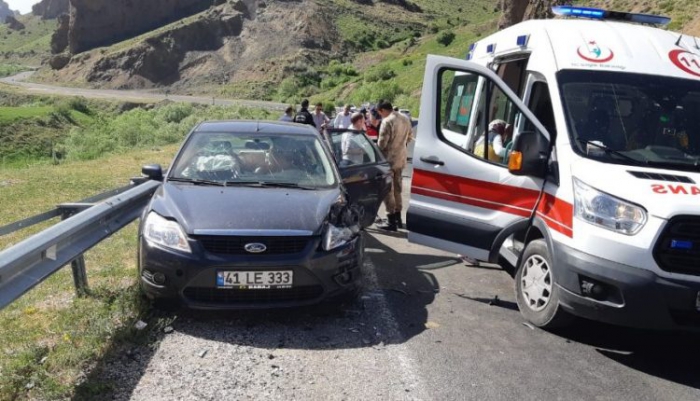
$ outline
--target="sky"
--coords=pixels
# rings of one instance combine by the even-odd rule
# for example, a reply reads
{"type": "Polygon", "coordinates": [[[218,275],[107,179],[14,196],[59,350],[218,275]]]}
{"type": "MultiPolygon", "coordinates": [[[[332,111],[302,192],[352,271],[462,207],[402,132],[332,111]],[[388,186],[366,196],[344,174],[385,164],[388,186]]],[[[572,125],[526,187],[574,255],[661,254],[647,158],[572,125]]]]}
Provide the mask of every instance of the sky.
{"type": "Polygon", "coordinates": [[[10,5],[10,9],[15,10],[19,10],[23,14],[30,12],[33,5],[39,2],[38,0],[3,0],[10,5]]]}

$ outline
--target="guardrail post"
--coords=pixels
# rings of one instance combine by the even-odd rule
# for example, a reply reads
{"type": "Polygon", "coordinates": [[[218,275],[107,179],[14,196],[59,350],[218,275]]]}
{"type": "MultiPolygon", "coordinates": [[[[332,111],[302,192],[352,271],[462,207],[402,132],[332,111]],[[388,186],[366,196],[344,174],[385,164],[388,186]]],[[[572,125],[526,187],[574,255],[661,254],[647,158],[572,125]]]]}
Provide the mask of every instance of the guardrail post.
{"type": "MultiPolygon", "coordinates": [[[[77,297],[82,297],[86,295],[88,290],[88,285],[86,269],[84,257],[81,253],[81,255],[71,261],[71,266],[75,289],[77,297]]],[[[67,219],[75,214],[75,210],[64,209],[61,218],[63,220],[67,219]]]]}
{"type": "Polygon", "coordinates": [[[88,285],[85,264],[84,256],[80,255],[78,258],[74,259],[71,263],[73,278],[76,291],[76,296],[81,297],[87,295],[88,285]]]}

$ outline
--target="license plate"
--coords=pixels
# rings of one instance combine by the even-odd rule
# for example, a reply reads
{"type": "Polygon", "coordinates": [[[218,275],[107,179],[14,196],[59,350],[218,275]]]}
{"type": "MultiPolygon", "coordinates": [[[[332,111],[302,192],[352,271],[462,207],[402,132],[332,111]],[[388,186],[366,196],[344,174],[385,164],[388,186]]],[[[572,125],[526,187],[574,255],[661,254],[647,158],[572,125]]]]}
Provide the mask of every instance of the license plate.
{"type": "Polygon", "coordinates": [[[288,270],[282,271],[221,271],[217,272],[217,288],[244,289],[272,289],[291,288],[293,281],[293,271],[288,270]]]}

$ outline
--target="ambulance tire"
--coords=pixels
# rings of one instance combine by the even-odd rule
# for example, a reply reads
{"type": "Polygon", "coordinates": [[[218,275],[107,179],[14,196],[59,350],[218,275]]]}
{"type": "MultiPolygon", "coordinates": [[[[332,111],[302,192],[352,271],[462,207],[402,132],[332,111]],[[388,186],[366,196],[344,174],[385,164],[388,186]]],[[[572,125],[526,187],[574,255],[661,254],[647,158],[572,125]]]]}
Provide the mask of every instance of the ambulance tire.
{"type": "Polygon", "coordinates": [[[532,324],[543,329],[553,329],[566,326],[572,322],[573,317],[559,306],[559,294],[561,290],[556,284],[556,279],[552,270],[552,258],[546,243],[542,238],[530,242],[526,247],[515,275],[515,293],[517,304],[522,315],[532,324]],[[534,291],[527,291],[528,281],[531,285],[533,281],[539,281],[541,285],[533,287],[534,291]],[[540,301],[547,298],[546,302],[540,301]]]}

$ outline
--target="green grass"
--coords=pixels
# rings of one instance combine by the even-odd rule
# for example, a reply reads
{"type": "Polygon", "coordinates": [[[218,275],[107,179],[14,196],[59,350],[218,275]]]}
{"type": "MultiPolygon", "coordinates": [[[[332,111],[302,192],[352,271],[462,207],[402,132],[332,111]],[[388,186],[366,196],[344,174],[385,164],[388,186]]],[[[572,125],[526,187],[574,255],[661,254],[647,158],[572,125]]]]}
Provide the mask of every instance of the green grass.
{"type": "Polygon", "coordinates": [[[15,31],[10,29],[4,24],[0,24],[0,53],[11,52],[27,52],[31,51],[47,53],[50,51],[49,45],[51,35],[56,27],[56,20],[43,20],[39,17],[31,15],[24,15],[17,18],[25,25],[25,30],[15,31]]]}
{"type": "Polygon", "coordinates": [[[54,110],[54,106],[28,106],[26,107],[0,107],[0,124],[4,124],[14,122],[18,120],[32,118],[38,118],[47,117],[54,110]]]}
{"type": "MultiPolygon", "coordinates": [[[[90,293],[85,298],[75,298],[70,268],[64,268],[18,300],[0,312],[0,353],[0,400],[65,399],[74,395],[76,381],[107,354],[132,341],[138,340],[139,336],[132,328],[137,319],[145,319],[152,328],[158,323],[137,291],[135,258],[136,226],[131,224],[87,253],[86,260],[90,293]]],[[[177,149],[174,145],[158,150],[139,150],[92,161],[79,161],[56,166],[42,165],[20,169],[0,169],[0,181],[5,183],[0,193],[0,204],[13,206],[0,208],[0,225],[8,223],[53,208],[57,203],[73,201],[113,188],[125,185],[131,176],[139,175],[141,165],[153,162],[167,164],[177,149]]],[[[1,250],[37,231],[40,227],[0,238],[1,250]]]]}
{"type": "Polygon", "coordinates": [[[0,78],[14,75],[23,71],[25,71],[29,69],[25,67],[20,65],[14,64],[0,64],[0,78]]]}

